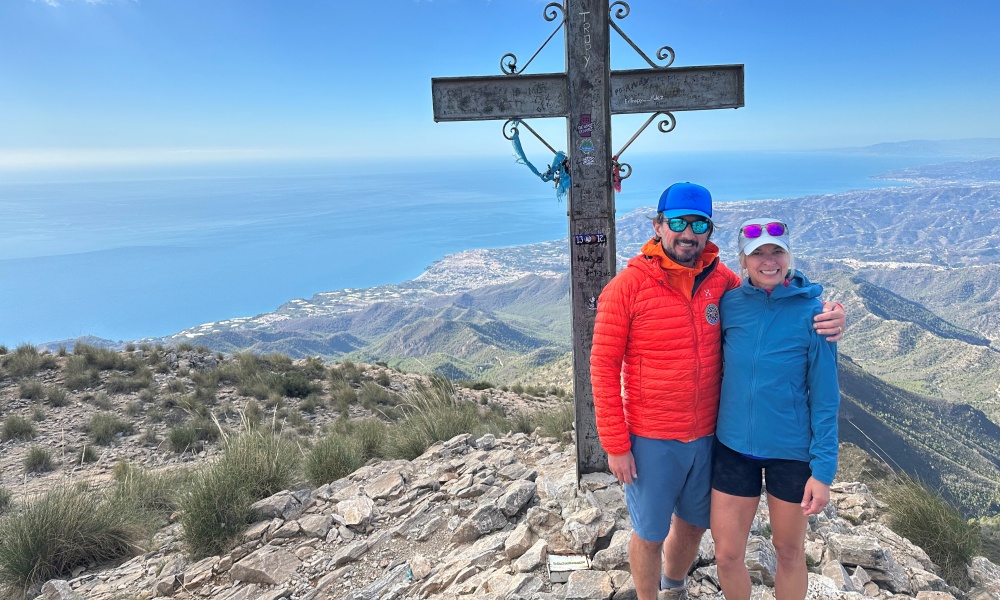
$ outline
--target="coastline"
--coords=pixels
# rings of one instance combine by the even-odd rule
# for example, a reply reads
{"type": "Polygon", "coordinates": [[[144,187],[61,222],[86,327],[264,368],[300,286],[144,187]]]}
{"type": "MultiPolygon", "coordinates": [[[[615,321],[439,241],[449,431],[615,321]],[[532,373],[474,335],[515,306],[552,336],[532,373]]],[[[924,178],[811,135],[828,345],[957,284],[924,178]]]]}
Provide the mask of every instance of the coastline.
{"type": "MultiPolygon", "coordinates": [[[[177,223],[201,237],[193,241],[163,239],[163,247],[153,235],[146,250],[124,247],[103,254],[4,260],[7,279],[0,281],[8,293],[0,299],[0,312],[13,316],[0,341],[12,346],[25,338],[66,340],[90,334],[110,339],[155,339],[213,323],[249,321],[257,315],[306,310],[309,299],[345,290],[368,290],[407,284],[418,290],[433,274],[435,264],[453,255],[475,250],[528,246],[563,237],[565,205],[557,202],[550,187],[532,179],[519,165],[500,165],[488,176],[426,174],[404,204],[385,201],[394,185],[414,187],[413,175],[382,181],[363,181],[360,194],[357,183],[336,181],[352,191],[344,212],[336,212],[327,192],[311,192],[298,204],[286,208],[253,186],[231,190],[232,180],[212,183],[231,206],[204,230],[177,223]],[[256,194],[248,206],[245,195],[256,194]],[[252,222],[244,217],[257,213],[252,222]]],[[[838,193],[864,176],[864,189],[891,189],[866,157],[845,159],[841,154],[772,153],[753,156],[716,153],[687,158],[661,154],[635,161],[636,172],[617,199],[619,215],[654,202],[662,179],[691,179],[713,182],[721,201],[789,198],[775,191],[802,188],[838,193]],[[786,181],[774,174],[788,171],[788,160],[804,160],[800,178],[786,181]],[[715,164],[732,155],[745,160],[734,168],[715,164]]],[[[113,233],[128,226],[128,221],[110,223],[110,215],[101,222],[113,233]]],[[[307,185],[284,177],[280,186],[307,185]]],[[[906,156],[902,163],[926,163],[906,156]]],[[[47,237],[57,233],[38,230],[47,237]]]]}

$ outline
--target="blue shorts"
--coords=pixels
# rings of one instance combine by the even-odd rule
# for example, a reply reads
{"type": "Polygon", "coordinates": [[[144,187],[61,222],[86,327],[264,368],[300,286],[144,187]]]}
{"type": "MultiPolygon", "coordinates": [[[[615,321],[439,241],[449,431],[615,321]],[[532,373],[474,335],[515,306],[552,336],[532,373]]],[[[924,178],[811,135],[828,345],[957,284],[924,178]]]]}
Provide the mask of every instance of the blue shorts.
{"type": "Polygon", "coordinates": [[[669,532],[672,514],[697,527],[709,528],[710,518],[711,471],[714,436],[710,435],[690,442],[653,439],[630,435],[632,453],[635,461],[637,475],[632,484],[625,486],[626,502],[634,531],[643,541],[658,542],[664,540],[669,532]]]}

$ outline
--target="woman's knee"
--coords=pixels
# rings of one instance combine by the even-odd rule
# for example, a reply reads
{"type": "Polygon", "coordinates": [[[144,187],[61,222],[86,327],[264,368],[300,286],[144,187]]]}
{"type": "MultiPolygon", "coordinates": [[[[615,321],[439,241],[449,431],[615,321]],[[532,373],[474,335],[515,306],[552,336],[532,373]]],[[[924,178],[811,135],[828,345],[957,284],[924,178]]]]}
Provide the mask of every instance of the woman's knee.
{"type": "Polygon", "coordinates": [[[783,540],[776,537],[772,539],[779,564],[796,565],[805,562],[804,539],[783,540]]]}
{"type": "Polygon", "coordinates": [[[715,556],[718,567],[726,569],[735,567],[744,566],[745,558],[746,543],[729,543],[723,542],[721,545],[717,539],[715,542],[715,556]]]}

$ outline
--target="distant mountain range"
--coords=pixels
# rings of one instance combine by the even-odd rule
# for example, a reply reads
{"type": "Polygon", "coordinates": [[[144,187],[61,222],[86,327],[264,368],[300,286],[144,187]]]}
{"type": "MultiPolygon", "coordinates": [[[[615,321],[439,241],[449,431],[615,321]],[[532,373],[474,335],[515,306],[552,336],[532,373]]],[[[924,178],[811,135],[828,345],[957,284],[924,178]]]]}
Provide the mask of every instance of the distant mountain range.
{"type": "MultiPolygon", "coordinates": [[[[735,268],[735,225],[750,215],[770,214],[790,224],[798,264],[828,288],[828,297],[844,302],[849,312],[848,334],[840,349],[869,371],[910,390],[974,405],[1000,422],[1000,394],[996,382],[1000,334],[1000,200],[1000,163],[999,159],[956,164],[948,174],[938,165],[907,171],[920,185],[790,199],[720,203],[715,214],[718,227],[714,240],[735,268]],[[976,182],[951,182],[957,175],[976,182]]],[[[189,342],[228,352],[244,350],[382,361],[423,372],[436,371],[454,378],[487,378],[500,383],[537,376],[542,365],[545,377],[568,384],[570,339],[566,244],[562,240],[527,246],[463,252],[441,259],[415,280],[375,288],[332,291],[289,302],[273,313],[205,324],[153,342],[189,342]]],[[[639,209],[619,219],[617,229],[620,267],[650,238],[649,209],[639,209]]]]}
{"type": "MultiPolygon", "coordinates": [[[[968,514],[991,514],[1000,506],[1000,333],[1000,158],[942,164],[884,174],[886,178],[912,181],[916,185],[791,199],[721,203],[716,207],[716,242],[734,267],[736,225],[748,216],[771,215],[790,224],[797,265],[826,286],[825,297],[845,303],[849,318],[846,336],[840,345],[844,399],[840,435],[894,465],[946,489],[968,514]]],[[[314,355],[372,362],[383,361],[408,371],[440,373],[454,379],[487,379],[498,384],[518,382],[568,385],[571,377],[567,243],[562,240],[527,246],[463,252],[442,259],[413,281],[376,288],[332,291],[286,303],[273,313],[206,324],[152,342],[196,344],[223,351],[281,352],[298,357],[314,355]]],[[[622,267],[650,237],[649,208],[635,211],[617,220],[618,267],[622,267]]],[[[986,147],[1000,140],[973,140],[986,147]]]]}
{"type": "Polygon", "coordinates": [[[896,155],[958,157],[966,159],[994,157],[1000,156],[1000,138],[967,138],[965,139],[939,140],[915,140],[881,143],[863,147],[842,149],[846,151],[860,154],[881,155],[896,155]]]}

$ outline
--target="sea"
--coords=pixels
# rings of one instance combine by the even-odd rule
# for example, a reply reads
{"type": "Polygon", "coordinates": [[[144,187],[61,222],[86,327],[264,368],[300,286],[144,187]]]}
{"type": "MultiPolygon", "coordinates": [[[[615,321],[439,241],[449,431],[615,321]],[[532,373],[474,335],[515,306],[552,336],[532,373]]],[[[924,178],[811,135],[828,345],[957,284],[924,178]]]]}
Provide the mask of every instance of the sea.
{"type": "MultiPolygon", "coordinates": [[[[513,157],[482,158],[279,161],[230,164],[223,163],[118,169],[0,171],[0,344],[12,348],[23,343],[47,343],[90,335],[118,341],[164,336],[203,323],[270,312],[287,301],[326,291],[399,283],[416,277],[435,261],[462,250],[513,246],[566,238],[568,204],[513,157]]],[[[693,181],[709,187],[716,202],[795,197],[908,184],[871,178],[892,169],[944,161],[938,157],[867,155],[845,152],[702,152],[643,154],[628,157],[633,171],[616,198],[617,215],[655,205],[662,190],[674,181],[693,181]]]]}

